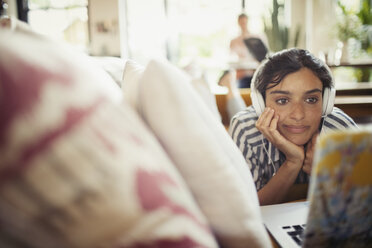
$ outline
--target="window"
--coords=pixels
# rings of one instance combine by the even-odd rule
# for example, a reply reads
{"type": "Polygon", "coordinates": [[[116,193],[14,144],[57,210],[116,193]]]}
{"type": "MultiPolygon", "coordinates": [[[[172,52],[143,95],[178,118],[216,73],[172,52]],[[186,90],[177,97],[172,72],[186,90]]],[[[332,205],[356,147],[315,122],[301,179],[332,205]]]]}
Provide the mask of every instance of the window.
{"type": "Polygon", "coordinates": [[[252,32],[263,32],[263,19],[269,12],[271,5],[271,0],[260,1],[248,0],[116,0],[117,7],[108,9],[107,1],[95,0],[18,0],[18,7],[24,3],[23,12],[28,14],[25,18],[34,29],[58,40],[64,40],[85,51],[89,51],[94,55],[108,55],[119,56],[121,49],[121,54],[142,64],[146,64],[150,58],[166,58],[176,65],[182,67],[186,66],[193,62],[197,62],[197,67],[208,72],[214,71],[215,75],[227,66],[230,40],[239,33],[237,22],[237,16],[242,12],[247,13],[250,18],[249,25],[252,32]],[[120,40],[118,47],[114,52],[110,52],[114,46],[106,41],[114,39],[111,37],[107,38],[108,33],[120,40]],[[105,14],[100,11],[95,14],[91,6],[96,5],[100,3],[98,9],[107,8],[105,14]],[[119,13],[119,22],[109,21],[119,13]],[[103,14],[110,17],[111,19],[103,18],[103,14]],[[120,7],[118,13],[113,12],[120,7]],[[88,24],[88,11],[90,20],[88,24]],[[108,31],[107,27],[113,27],[108,31]]]}
{"type": "Polygon", "coordinates": [[[144,64],[151,58],[166,58],[179,67],[184,67],[196,62],[196,67],[207,73],[208,81],[214,82],[223,68],[227,66],[229,51],[229,43],[231,39],[239,33],[237,22],[238,15],[243,11],[249,15],[250,19],[250,30],[254,32],[263,32],[263,17],[270,13],[271,0],[260,1],[248,0],[154,0],[126,0],[125,11],[126,14],[121,14],[120,18],[125,17],[127,36],[127,53],[130,58],[144,64]]]}
{"type": "Polygon", "coordinates": [[[30,26],[39,32],[59,41],[65,41],[83,51],[87,51],[89,42],[88,21],[88,0],[29,0],[27,7],[28,8],[27,17],[30,26]]]}
{"type": "Polygon", "coordinates": [[[131,58],[143,64],[147,62],[151,58],[167,58],[167,36],[168,32],[164,4],[164,0],[126,0],[126,12],[119,17],[126,15],[127,24],[126,28],[127,32],[128,54],[131,58]]]}

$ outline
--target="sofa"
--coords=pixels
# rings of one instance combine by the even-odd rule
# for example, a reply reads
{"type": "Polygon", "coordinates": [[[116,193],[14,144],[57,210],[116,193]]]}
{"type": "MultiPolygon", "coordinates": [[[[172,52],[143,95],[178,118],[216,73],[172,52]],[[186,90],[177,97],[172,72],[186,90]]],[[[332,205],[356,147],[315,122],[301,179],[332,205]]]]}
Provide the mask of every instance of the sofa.
{"type": "Polygon", "coordinates": [[[192,78],[184,72],[167,61],[152,60],[145,67],[131,60],[123,60],[123,74],[120,86],[114,79],[96,60],[69,47],[33,32],[26,25],[19,29],[15,23],[12,29],[0,27],[0,247],[196,247],[271,247],[271,242],[262,222],[256,190],[250,172],[242,155],[231,139],[222,123],[208,107],[192,85],[192,78]]]}

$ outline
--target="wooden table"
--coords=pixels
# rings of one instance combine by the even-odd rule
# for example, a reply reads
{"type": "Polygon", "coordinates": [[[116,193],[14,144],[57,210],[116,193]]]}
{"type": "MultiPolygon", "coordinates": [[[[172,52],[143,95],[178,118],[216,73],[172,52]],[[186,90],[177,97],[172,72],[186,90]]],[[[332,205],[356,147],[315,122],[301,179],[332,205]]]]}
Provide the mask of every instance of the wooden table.
{"type": "Polygon", "coordinates": [[[336,90],[336,95],[339,96],[351,96],[368,95],[372,96],[372,82],[336,82],[335,86],[336,90]]]}
{"type": "Polygon", "coordinates": [[[372,68],[372,60],[367,61],[354,63],[348,63],[332,64],[328,64],[328,65],[330,68],[331,69],[342,67],[360,68],[372,68]]]}
{"type": "Polygon", "coordinates": [[[358,123],[363,124],[372,123],[372,95],[361,95],[357,96],[336,96],[335,101],[335,106],[338,107],[351,117],[358,123]]]}
{"type": "MultiPolygon", "coordinates": [[[[226,93],[217,93],[219,94],[215,94],[217,106],[222,119],[222,123],[226,126],[228,126],[230,124],[230,120],[228,116],[227,109],[227,98],[226,93]]],[[[245,102],[246,106],[250,106],[251,105],[250,90],[249,88],[243,88],[239,90],[242,97],[245,102]]]]}

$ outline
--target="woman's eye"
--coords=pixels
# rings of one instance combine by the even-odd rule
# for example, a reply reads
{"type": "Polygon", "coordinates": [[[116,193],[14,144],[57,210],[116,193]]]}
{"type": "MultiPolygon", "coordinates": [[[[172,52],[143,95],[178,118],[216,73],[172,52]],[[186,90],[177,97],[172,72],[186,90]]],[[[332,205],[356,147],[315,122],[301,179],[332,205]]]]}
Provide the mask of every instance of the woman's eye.
{"type": "Polygon", "coordinates": [[[308,103],[314,104],[314,103],[318,102],[318,98],[316,97],[309,97],[311,98],[307,98],[306,101],[308,103]]]}
{"type": "Polygon", "coordinates": [[[288,99],[284,98],[279,98],[281,99],[277,99],[276,102],[277,104],[282,105],[286,104],[288,101],[288,99]]]}

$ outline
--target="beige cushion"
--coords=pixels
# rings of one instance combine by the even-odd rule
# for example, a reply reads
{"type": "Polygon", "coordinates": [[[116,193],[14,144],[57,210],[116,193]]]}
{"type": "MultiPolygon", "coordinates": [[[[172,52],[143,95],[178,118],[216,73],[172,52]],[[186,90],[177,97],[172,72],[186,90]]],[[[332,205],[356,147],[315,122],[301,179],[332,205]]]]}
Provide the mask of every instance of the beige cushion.
{"type": "Polygon", "coordinates": [[[129,103],[132,107],[137,108],[139,107],[137,106],[138,100],[138,82],[143,73],[144,69],[145,68],[141,65],[132,60],[127,60],[125,64],[123,75],[123,79],[121,85],[123,94],[125,98],[127,103],[129,103]]]}
{"type": "Polygon", "coordinates": [[[133,110],[121,102],[121,91],[108,75],[85,56],[51,42],[30,36],[0,30],[0,112],[0,246],[9,247],[194,247],[218,247],[205,219],[180,175],[156,139],[133,110]]]}
{"type": "MultiPolygon", "coordinates": [[[[145,67],[139,64],[133,60],[128,60],[125,64],[122,83],[121,84],[123,92],[127,102],[134,107],[137,108],[138,100],[138,82],[144,71],[145,67]]],[[[215,95],[211,91],[206,81],[202,78],[192,78],[191,83],[198,94],[218,121],[221,121],[221,117],[219,113],[216,101],[215,95]]]]}
{"type": "Polygon", "coordinates": [[[190,78],[182,71],[167,62],[150,61],[136,87],[132,85],[132,89],[137,88],[133,92],[136,96],[137,110],[148,125],[153,131],[185,179],[203,212],[222,245],[228,247],[270,247],[269,238],[262,223],[256,191],[249,169],[241,153],[232,140],[221,123],[215,118],[192,87],[190,78]]]}
{"type": "Polygon", "coordinates": [[[212,92],[208,84],[203,77],[199,78],[193,78],[191,82],[193,86],[196,91],[201,97],[203,101],[207,106],[208,108],[212,113],[218,121],[221,121],[221,117],[218,109],[215,95],[212,92]]]}

